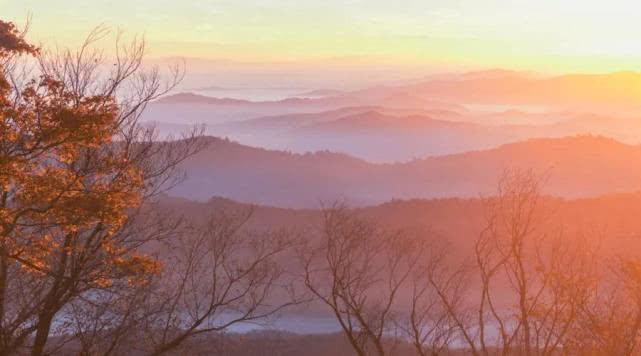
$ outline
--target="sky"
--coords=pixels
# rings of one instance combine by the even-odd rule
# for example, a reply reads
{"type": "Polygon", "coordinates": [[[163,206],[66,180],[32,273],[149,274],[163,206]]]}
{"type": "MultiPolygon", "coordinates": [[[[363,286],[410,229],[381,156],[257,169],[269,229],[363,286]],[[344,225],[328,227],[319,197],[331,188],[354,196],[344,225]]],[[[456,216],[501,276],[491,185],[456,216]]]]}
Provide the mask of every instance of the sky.
{"type": "Polygon", "coordinates": [[[359,63],[382,61],[404,65],[461,66],[479,68],[503,68],[549,72],[606,72],[641,69],[641,23],[637,20],[641,10],[640,1],[602,0],[525,1],[521,0],[396,0],[328,0],[318,1],[296,0],[259,0],[253,1],[199,0],[0,0],[1,19],[22,23],[29,13],[32,17],[31,41],[51,45],[74,46],[94,27],[99,24],[124,30],[129,34],[144,34],[152,57],[187,57],[251,62],[312,61],[331,59],[359,63]]]}

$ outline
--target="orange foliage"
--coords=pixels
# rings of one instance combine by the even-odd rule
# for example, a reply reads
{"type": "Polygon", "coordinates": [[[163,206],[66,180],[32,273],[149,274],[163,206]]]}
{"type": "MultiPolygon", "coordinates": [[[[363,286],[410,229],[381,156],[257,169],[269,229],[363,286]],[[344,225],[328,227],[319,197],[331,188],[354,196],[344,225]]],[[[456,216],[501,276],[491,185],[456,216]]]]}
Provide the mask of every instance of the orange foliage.
{"type": "MultiPolygon", "coordinates": [[[[91,247],[82,239],[92,232],[94,240],[107,239],[124,226],[127,220],[127,211],[141,205],[141,192],[144,187],[143,173],[118,147],[120,143],[112,140],[119,128],[119,106],[115,98],[109,95],[80,96],[68,84],[44,75],[27,83],[22,90],[16,92],[4,75],[0,74],[0,248],[3,253],[26,268],[42,274],[49,273],[60,258],[74,253],[81,254],[91,247]]],[[[127,257],[128,251],[115,249],[110,243],[99,243],[103,253],[91,252],[102,257],[104,265],[113,265],[130,276],[156,272],[158,268],[152,260],[142,256],[127,257]]],[[[25,54],[35,55],[37,50],[23,41],[14,25],[0,21],[0,60],[7,60],[13,56],[25,54]]],[[[108,283],[103,275],[95,275],[95,284],[104,286],[108,283]]]]}

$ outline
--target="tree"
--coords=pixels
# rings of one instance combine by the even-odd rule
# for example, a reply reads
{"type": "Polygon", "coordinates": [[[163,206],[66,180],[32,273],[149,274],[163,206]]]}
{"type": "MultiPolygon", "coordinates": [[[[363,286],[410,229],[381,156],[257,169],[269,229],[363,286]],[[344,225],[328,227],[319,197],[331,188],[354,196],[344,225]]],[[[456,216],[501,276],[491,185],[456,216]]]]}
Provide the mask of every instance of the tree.
{"type": "Polygon", "coordinates": [[[455,261],[449,252],[449,247],[447,243],[429,242],[426,246],[420,260],[419,266],[412,276],[410,288],[409,312],[405,318],[401,320],[401,329],[405,337],[410,340],[417,354],[421,356],[431,355],[436,356],[448,351],[453,342],[461,337],[459,330],[465,328],[463,324],[467,319],[463,310],[465,293],[468,280],[466,276],[465,261],[455,261]],[[454,319],[453,314],[460,317],[454,319]]]}
{"type": "Polygon", "coordinates": [[[107,59],[92,46],[107,35],[107,29],[97,27],[77,51],[45,52],[28,45],[13,24],[0,22],[2,73],[0,105],[0,355],[26,350],[35,356],[59,350],[72,350],[81,354],[108,355],[138,346],[143,353],[157,355],[176,349],[189,338],[209,332],[221,332],[238,323],[257,322],[298,301],[280,266],[281,257],[295,241],[285,232],[250,232],[245,225],[251,214],[229,215],[223,212],[212,216],[206,223],[187,222],[183,215],[160,207],[158,197],[182,179],[178,165],[205,145],[197,128],[179,138],[158,140],[154,130],[138,123],[147,104],[171,90],[182,79],[182,68],[171,68],[169,80],[164,81],[159,69],[143,70],[144,41],[134,39],[131,44],[122,45],[122,33],[117,33],[115,58],[106,66],[107,59]],[[25,69],[31,58],[36,58],[37,76],[25,69]],[[142,337],[150,343],[132,343],[132,339],[142,337]]]}
{"type": "Polygon", "coordinates": [[[399,315],[399,306],[402,291],[416,271],[421,253],[420,240],[410,238],[401,232],[390,232],[382,230],[370,221],[360,219],[340,205],[324,210],[324,220],[320,238],[306,247],[301,256],[304,274],[304,284],[315,297],[330,309],[356,353],[360,355],[384,355],[389,352],[389,347],[385,345],[385,339],[396,337],[396,327],[399,315]]]}
{"type": "Polygon", "coordinates": [[[104,68],[105,57],[91,46],[108,32],[101,28],[93,32],[79,50],[47,54],[28,44],[13,24],[0,21],[0,59],[3,65],[0,80],[0,346],[1,354],[11,354],[28,345],[33,355],[43,354],[56,317],[75,301],[89,295],[113,294],[129,285],[144,284],[148,277],[159,272],[159,265],[152,257],[141,253],[140,246],[166,233],[172,224],[168,222],[145,229],[137,221],[153,219],[153,214],[142,207],[178,179],[177,165],[200,148],[197,131],[192,132],[181,139],[157,143],[153,129],[144,128],[137,121],[148,103],[168,91],[180,80],[182,72],[174,68],[170,81],[163,81],[158,70],[143,71],[144,41],[135,40],[129,45],[121,45],[119,35],[115,59],[107,72],[104,68]],[[37,59],[37,73],[28,78],[15,74],[14,69],[27,59],[26,55],[37,59]]]}
{"type": "MultiPolygon", "coordinates": [[[[580,323],[579,314],[590,298],[595,281],[593,268],[594,254],[580,239],[571,240],[559,233],[553,234],[544,219],[547,210],[542,204],[538,178],[530,171],[507,171],[499,183],[497,195],[486,199],[486,224],[474,245],[474,264],[469,273],[477,276],[479,288],[468,290],[466,298],[471,305],[466,308],[455,308],[456,300],[447,295],[446,283],[433,283],[441,300],[457,327],[462,340],[474,355],[510,355],[515,353],[525,355],[553,355],[565,346],[571,331],[580,323]],[[470,318],[470,309],[474,312],[474,319],[470,318]]],[[[463,275],[452,274],[456,286],[463,275]]]]}
{"type": "Polygon", "coordinates": [[[199,227],[192,232],[167,241],[164,247],[167,262],[177,266],[164,275],[154,297],[161,308],[155,315],[148,331],[148,337],[155,344],[150,355],[159,355],[175,348],[187,338],[211,332],[223,332],[233,325],[262,322],[284,309],[301,301],[292,282],[291,276],[284,271],[280,260],[287,258],[295,241],[287,231],[255,231],[245,226],[253,211],[224,212],[212,215],[199,227]]]}
{"type": "MultiPolygon", "coordinates": [[[[61,338],[57,343],[59,347],[66,347],[67,352],[79,352],[89,355],[123,354],[134,351],[143,355],[159,355],[169,353],[190,353],[189,339],[212,334],[220,336],[234,325],[244,327],[268,321],[282,310],[301,301],[290,276],[283,269],[281,260],[286,259],[295,240],[287,231],[257,231],[246,226],[253,211],[242,209],[237,211],[214,212],[204,221],[184,224],[168,238],[157,242],[152,250],[156,252],[163,267],[160,275],[154,275],[145,283],[120,289],[118,294],[88,296],[72,303],[72,308],[60,329],[67,339],[61,338]]],[[[211,345],[223,351],[225,346],[211,345]]]]}
{"type": "Polygon", "coordinates": [[[616,256],[611,259],[601,259],[593,261],[596,282],[586,302],[581,305],[578,314],[578,322],[572,326],[564,343],[564,350],[571,354],[590,355],[635,355],[639,354],[638,346],[641,335],[641,263],[637,257],[630,257],[616,256]]]}

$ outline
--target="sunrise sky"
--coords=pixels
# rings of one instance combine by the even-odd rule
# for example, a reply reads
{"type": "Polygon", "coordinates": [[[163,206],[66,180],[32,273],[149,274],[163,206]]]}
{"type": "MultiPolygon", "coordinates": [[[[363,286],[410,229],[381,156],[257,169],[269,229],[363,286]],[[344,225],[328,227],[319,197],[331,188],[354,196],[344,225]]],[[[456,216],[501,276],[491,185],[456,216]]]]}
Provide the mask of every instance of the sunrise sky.
{"type": "Polygon", "coordinates": [[[396,1],[370,0],[333,0],[315,1],[295,0],[219,1],[149,0],[95,0],[89,1],[59,0],[0,0],[3,18],[21,23],[30,13],[33,18],[31,40],[64,45],[77,44],[94,25],[101,24],[124,29],[129,33],[145,33],[153,57],[178,56],[246,61],[314,60],[339,57],[345,60],[374,61],[382,59],[400,64],[452,64],[476,67],[497,67],[554,72],[568,71],[603,72],[622,70],[637,70],[641,68],[641,26],[638,21],[641,5],[638,1],[567,0],[563,1],[487,0],[457,0],[437,1],[415,0],[396,1]]]}

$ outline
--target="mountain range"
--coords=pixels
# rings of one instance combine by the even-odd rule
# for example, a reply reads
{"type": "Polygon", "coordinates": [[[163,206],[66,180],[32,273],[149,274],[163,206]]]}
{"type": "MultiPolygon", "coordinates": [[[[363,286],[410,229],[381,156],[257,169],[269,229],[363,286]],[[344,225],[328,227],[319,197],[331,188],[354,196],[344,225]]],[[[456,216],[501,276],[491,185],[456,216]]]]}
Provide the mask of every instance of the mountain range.
{"type": "Polygon", "coordinates": [[[187,173],[187,179],[171,191],[172,195],[203,201],[213,196],[219,196],[243,202],[287,207],[308,208],[318,207],[320,203],[342,200],[355,205],[379,204],[394,199],[461,197],[475,197],[492,194],[499,176],[507,169],[529,169],[545,177],[544,192],[554,196],[574,198],[641,190],[641,146],[624,144],[609,138],[597,136],[573,136],[575,137],[531,139],[490,149],[450,155],[428,157],[401,163],[373,163],[343,154],[325,151],[301,154],[250,147],[227,140],[210,137],[205,149],[183,163],[181,168],[187,173]]]}
{"type": "MultiPolygon", "coordinates": [[[[624,251],[632,246],[637,246],[641,235],[641,221],[638,217],[638,207],[641,203],[641,192],[632,192],[587,198],[571,199],[544,197],[539,205],[546,224],[540,228],[549,233],[563,233],[565,238],[588,238],[604,247],[624,251]]],[[[364,219],[374,221],[387,229],[398,229],[422,233],[426,237],[450,244],[459,251],[468,251],[473,246],[469,243],[476,238],[486,222],[485,208],[480,198],[445,198],[443,199],[421,199],[397,200],[367,207],[351,208],[352,213],[364,219]]],[[[249,205],[218,197],[201,202],[179,198],[166,197],[160,200],[159,208],[170,209],[183,215],[189,219],[200,219],[223,212],[227,214],[253,212],[248,227],[253,230],[260,229],[274,230],[289,229],[307,235],[317,233],[322,227],[322,212],[319,208],[305,209],[280,208],[266,205],[249,205]]]]}
{"type": "Polygon", "coordinates": [[[641,144],[641,111],[636,103],[641,102],[641,75],[631,72],[591,75],[538,76],[529,73],[495,70],[459,74],[437,75],[402,84],[372,87],[351,91],[324,89],[312,92],[321,94],[313,97],[290,97],[282,100],[262,101],[212,97],[191,93],[180,93],[164,97],[151,104],[143,119],[148,124],[156,124],[162,136],[183,131],[194,125],[206,125],[208,135],[229,138],[245,145],[302,153],[324,150],[343,153],[377,163],[405,162],[420,157],[463,153],[469,151],[495,148],[501,145],[538,137],[560,137],[583,134],[604,135],[629,144],[641,144]]]}

